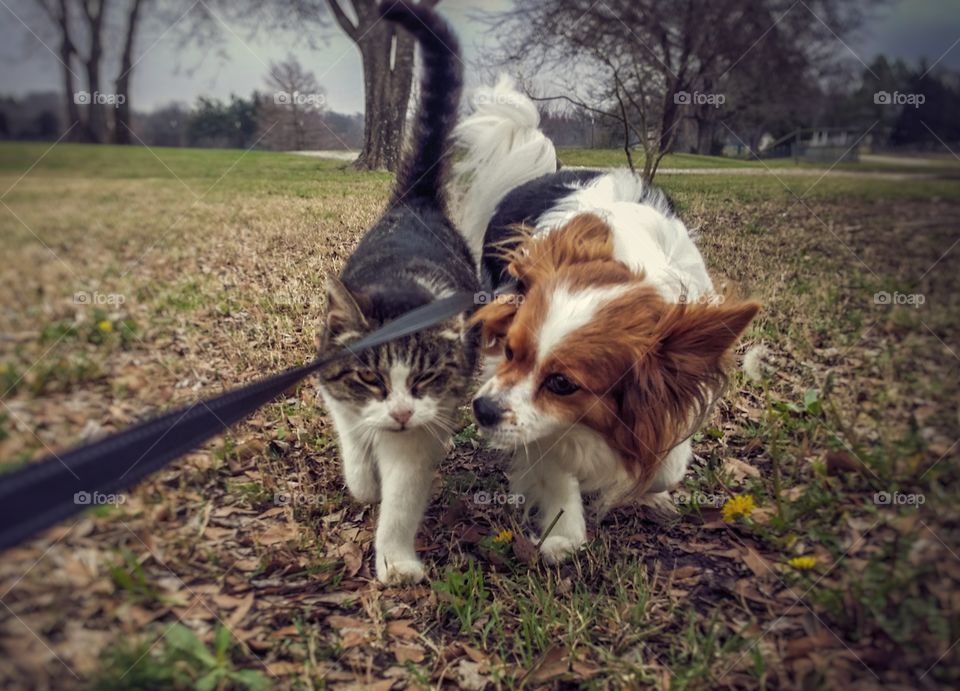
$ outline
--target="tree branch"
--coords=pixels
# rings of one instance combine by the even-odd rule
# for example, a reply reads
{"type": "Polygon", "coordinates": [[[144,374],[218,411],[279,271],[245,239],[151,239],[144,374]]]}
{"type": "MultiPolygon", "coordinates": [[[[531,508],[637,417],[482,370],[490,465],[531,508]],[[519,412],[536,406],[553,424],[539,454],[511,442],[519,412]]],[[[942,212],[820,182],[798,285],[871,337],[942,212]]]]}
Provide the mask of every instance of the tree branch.
{"type": "Polygon", "coordinates": [[[327,3],[336,21],[343,31],[355,42],[360,36],[358,26],[353,23],[340,6],[338,0],[327,0],[327,3]]]}

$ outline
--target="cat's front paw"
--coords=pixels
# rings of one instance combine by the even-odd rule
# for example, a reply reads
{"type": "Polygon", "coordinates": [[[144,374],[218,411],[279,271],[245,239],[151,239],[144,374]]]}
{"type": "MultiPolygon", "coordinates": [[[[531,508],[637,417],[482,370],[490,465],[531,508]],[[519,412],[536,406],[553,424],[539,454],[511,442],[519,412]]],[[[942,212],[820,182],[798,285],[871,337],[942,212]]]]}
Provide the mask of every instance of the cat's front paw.
{"type": "Polygon", "coordinates": [[[373,482],[368,484],[355,482],[353,483],[348,483],[348,488],[351,495],[355,500],[363,504],[377,504],[380,500],[380,492],[379,483],[373,482]]]}
{"type": "Polygon", "coordinates": [[[360,503],[369,504],[374,504],[380,502],[380,483],[375,473],[369,469],[360,469],[351,471],[345,472],[345,480],[349,491],[352,497],[360,503]]]}
{"type": "Polygon", "coordinates": [[[563,562],[580,547],[585,543],[582,541],[576,541],[564,536],[548,536],[543,542],[540,549],[543,560],[548,564],[557,564],[563,562]]]}
{"type": "Polygon", "coordinates": [[[427,576],[423,563],[417,559],[390,561],[377,557],[377,576],[379,581],[385,584],[394,585],[417,584],[427,576]]]}

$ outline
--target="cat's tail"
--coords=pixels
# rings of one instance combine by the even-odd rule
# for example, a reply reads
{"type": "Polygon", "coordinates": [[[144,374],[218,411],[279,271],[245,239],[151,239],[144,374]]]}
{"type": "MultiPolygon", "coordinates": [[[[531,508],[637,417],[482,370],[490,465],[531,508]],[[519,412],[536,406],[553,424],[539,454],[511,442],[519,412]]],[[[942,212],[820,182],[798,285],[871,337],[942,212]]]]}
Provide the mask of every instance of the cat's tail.
{"type": "Polygon", "coordinates": [[[459,124],[453,133],[455,142],[463,156],[455,166],[453,190],[458,202],[455,221],[469,244],[475,258],[481,255],[487,226],[501,200],[514,188],[529,181],[557,170],[557,160],[554,145],[539,128],[540,116],[536,106],[531,99],[517,90],[509,76],[503,74],[494,86],[479,87],[472,96],[473,113],[459,124]]]}
{"type": "Polygon", "coordinates": [[[387,0],[380,5],[379,12],[383,18],[395,22],[414,35],[421,49],[422,71],[419,102],[408,147],[401,160],[392,202],[404,203],[419,199],[435,204],[439,208],[445,208],[445,170],[451,132],[456,121],[463,80],[463,68],[458,39],[449,25],[431,9],[405,0],[387,0]]]}

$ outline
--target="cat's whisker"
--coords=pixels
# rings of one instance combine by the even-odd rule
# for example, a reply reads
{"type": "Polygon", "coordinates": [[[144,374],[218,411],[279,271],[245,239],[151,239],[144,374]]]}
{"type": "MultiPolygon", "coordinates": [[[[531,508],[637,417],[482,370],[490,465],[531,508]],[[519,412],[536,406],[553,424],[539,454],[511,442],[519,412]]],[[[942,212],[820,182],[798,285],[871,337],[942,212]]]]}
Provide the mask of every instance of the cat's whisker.
{"type": "Polygon", "coordinates": [[[421,427],[429,434],[442,446],[445,446],[446,440],[435,432],[429,424],[426,424],[421,427]]]}
{"type": "Polygon", "coordinates": [[[456,430],[452,422],[439,417],[435,417],[429,424],[436,425],[437,427],[450,434],[454,434],[456,430]]]}

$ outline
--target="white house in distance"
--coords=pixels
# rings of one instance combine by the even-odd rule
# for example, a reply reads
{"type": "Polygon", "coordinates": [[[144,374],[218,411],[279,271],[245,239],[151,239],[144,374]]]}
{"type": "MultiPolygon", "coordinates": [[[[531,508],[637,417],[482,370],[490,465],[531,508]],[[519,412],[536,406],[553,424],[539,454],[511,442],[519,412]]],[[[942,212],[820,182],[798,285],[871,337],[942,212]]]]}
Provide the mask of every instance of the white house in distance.
{"type": "MultiPolygon", "coordinates": [[[[873,136],[858,128],[846,127],[816,127],[807,129],[798,129],[783,137],[776,139],[769,133],[762,134],[755,154],[761,158],[784,158],[791,157],[799,161],[826,163],[845,162],[857,162],[861,152],[869,151],[873,136]]],[[[740,141],[727,144],[724,148],[724,155],[738,157],[752,157],[752,153],[746,150],[740,141]]]]}

